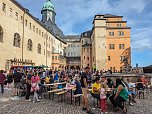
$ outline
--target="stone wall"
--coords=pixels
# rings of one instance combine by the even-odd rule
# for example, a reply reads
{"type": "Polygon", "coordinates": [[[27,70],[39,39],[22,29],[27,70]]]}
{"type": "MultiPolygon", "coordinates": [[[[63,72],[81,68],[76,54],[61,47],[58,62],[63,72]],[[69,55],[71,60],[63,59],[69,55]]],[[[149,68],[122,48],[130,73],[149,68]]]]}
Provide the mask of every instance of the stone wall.
{"type": "MultiPolygon", "coordinates": [[[[138,79],[141,78],[139,75],[133,75],[135,74],[131,75],[130,74],[128,75],[106,75],[106,77],[112,79],[114,82],[116,79],[117,78],[122,78],[123,77],[125,79],[130,79],[130,81],[134,83],[137,82],[138,79]]],[[[148,75],[145,75],[145,76],[148,81],[149,85],[152,85],[152,74],[148,75]]]]}

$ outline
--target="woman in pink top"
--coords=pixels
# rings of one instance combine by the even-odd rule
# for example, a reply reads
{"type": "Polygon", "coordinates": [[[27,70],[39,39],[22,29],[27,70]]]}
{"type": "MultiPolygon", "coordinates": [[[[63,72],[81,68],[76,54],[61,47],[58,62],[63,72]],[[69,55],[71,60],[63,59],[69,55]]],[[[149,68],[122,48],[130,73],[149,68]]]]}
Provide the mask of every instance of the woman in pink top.
{"type": "Polygon", "coordinates": [[[38,73],[34,73],[36,74],[33,76],[32,75],[31,82],[31,91],[34,92],[33,102],[37,101],[38,103],[39,101],[37,92],[39,89],[39,83],[40,79],[38,75],[38,73]]]}

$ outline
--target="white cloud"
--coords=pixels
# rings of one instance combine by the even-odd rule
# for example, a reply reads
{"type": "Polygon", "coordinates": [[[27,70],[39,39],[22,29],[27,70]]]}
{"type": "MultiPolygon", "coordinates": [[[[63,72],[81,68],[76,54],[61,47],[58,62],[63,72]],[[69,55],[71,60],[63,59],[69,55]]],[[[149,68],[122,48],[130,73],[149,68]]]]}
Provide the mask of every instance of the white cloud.
{"type": "Polygon", "coordinates": [[[135,31],[135,32],[132,36],[132,48],[135,50],[139,50],[152,49],[152,42],[151,44],[152,40],[152,28],[151,30],[152,26],[151,28],[147,28],[137,29],[137,31],[135,31]]]}
{"type": "MultiPolygon", "coordinates": [[[[60,0],[60,5],[56,5],[56,10],[57,10],[58,16],[58,21],[59,25],[64,32],[65,34],[69,34],[69,32],[73,32],[73,30],[76,24],[78,24],[85,23],[90,17],[94,17],[94,15],[100,13],[100,12],[104,12],[108,11],[109,8],[110,10],[110,5],[108,4],[108,0],[77,0],[73,1],[75,0],[62,0],[61,2],[60,0]]],[[[55,4],[57,4],[59,2],[58,0],[53,2],[55,2],[55,4]]],[[[82,26],[84,26],[83,24],[82,26]]]]}
{"type": "MultiPolygon", "coordinates": [[[[55,0],[53,1],[56,7],[57,13],[57,17],[58,23],[61,28],[64,32],[66,34],[74,32],[73,30],[77,24],[83,23],[86,24],[87,19],[91,18],[91,17],[93,18],[95,14],[100,14],[111,13],[125,16],[127,13],[131,13],[133,11],[138,13],[142,12],[148,3],[147,0],[109,0],[55,0]],[[112,3],[113,2],[115,3],[112,3]]],[[[91,26],[90,27],[91,29],[91,26]]]]}
{"type": "MultiPolygon", "coordinates": [[[[93,18],[95,14],[102,14],[109,13],[118,15],[122,15],[124,16],[124,20],[128,20],[128,25],[132,27],[131,32],[132,30],[132,37],[131,35],[132,41],[132,48],[140,50],[146,48],[152,48],[151,41],[152,32],[151,28],[152,28],[151,26],[144,27],[146,26],[140,26],[139,28],[139,24],[146,25],[144,24],[151,23],[151,18],[150,18],[145,17],[146,14],[147,16],[151,17],[152,13],[147,14],[148,13],[143,12],[147,6],[147,5],[151,4],[151,0],[52,0],[55,6],[56,11],[57,15],[56,19],[59,26],[64,33],[65,34],[80,34],[80,33],[79,29],[83,30],[81,32],[85,31],[85,29],[91,29],[92,25],[93,18]],[[144,19],[140,18],[136,18],[136,15],[141,15],[139,14],[143,15],[143,16],[141,16],[146,18],[144,19]],[[79,24],[79,28],[75,28],[78,26],[79,24]]],[[[19,1],[23,3],[24,3],[25,7],[30,8],[30,13],[31,11],[33,15],[39,16],[37,17],[41,18],[40,11],[42,7],[42,5],[45,0],[34,0],[27,0],[23,2],[22,0],[17,0],[19,1]]]]}

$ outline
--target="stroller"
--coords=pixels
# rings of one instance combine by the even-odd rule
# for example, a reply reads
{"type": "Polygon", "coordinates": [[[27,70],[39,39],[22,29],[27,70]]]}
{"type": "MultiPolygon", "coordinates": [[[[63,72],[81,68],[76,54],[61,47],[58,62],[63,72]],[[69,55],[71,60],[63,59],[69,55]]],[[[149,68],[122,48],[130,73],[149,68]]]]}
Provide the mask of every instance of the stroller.
{"type": "Polygon", "coordinates": [[[22,80],[19,88],[20,89],[18,94],[21,98],[22,97],[26,95],[26,87],[27,89],[26,85],[26,81],[24,80],[22,80]]]}

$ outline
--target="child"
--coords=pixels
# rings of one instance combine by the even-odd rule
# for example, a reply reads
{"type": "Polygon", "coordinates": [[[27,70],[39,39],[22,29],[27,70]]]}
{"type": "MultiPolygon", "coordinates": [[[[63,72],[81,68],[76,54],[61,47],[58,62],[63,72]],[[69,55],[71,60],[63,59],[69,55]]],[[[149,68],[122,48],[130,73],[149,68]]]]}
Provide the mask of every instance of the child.
{"type": "Polygon", "coordinates": [[[106,86],[105,88],[103,83],[101,90],[100,91],[101,107],[101,114],[106,113],[107,113],[106,100],[106,86]]]}

